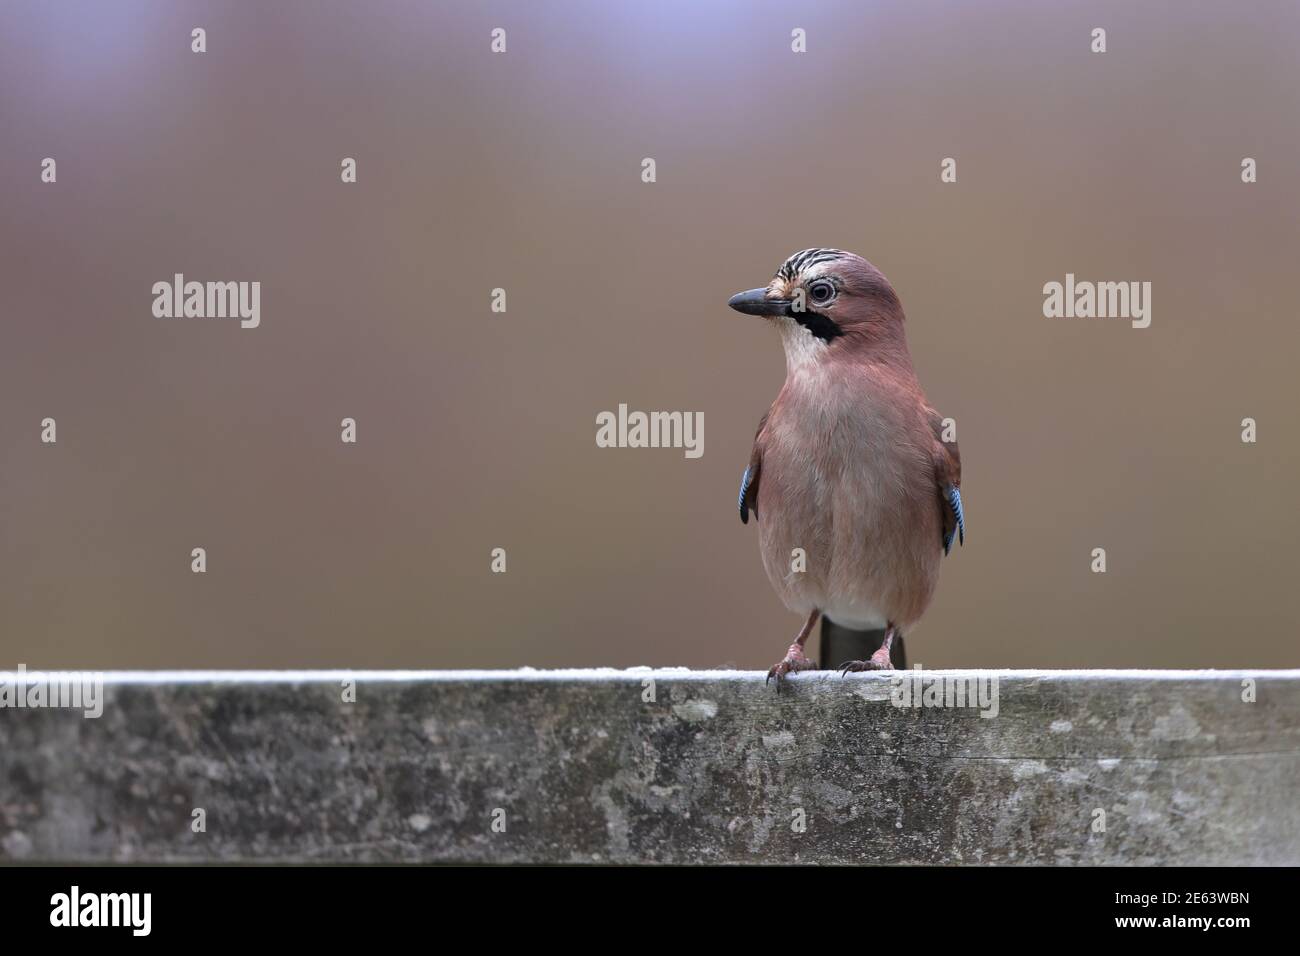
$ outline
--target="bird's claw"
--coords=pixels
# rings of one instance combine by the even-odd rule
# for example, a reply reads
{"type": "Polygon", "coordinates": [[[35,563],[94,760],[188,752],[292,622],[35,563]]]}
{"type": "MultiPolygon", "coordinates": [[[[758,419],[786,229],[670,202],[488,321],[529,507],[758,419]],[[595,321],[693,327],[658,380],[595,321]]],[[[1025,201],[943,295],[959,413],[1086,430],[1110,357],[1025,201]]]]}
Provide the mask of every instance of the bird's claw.
{"type": "Polygon", "coordinates": [[[797,645],[792,647],[785,657],[770,669],[765,683],[769,683],[775,678],[779,690],[783,683],[787,674],[804,670],[815,669],[817,665],[802,653],[802,649],[797,649],[797,645]]]}
{"type": "Polygon", "coordinates": [[[889,670],[895,669],[887,653],[883,654],[878,650],[871,658],[865,661],[859,660],[850,661],[843,664],[839,667],[842,677],[850,672],[889,670]]]}

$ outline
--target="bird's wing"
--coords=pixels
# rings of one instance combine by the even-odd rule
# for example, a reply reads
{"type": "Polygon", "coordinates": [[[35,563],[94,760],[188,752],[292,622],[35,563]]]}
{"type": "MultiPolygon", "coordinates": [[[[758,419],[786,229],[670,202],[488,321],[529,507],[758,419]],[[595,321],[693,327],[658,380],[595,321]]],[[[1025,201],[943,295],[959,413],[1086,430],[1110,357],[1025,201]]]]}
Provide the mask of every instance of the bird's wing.
{"type": "Polygon", "coordinates": [[[944,420],[935,409],[929,408],[928,416],[934,438],[933,454],[937,496],[942,522],[941,545],[945,554],[949,554],[954,537],[964,545],[964,513],[960,489],[961,477],[961,460],[957,441],[943,441],[944,420]]]}
{"type": "Polygon", "coordinates": [[[750,511],[758,518],[757,499],[759,480],[761,472],[765,428],[769,413],[765,413],[758,426],[749,463],[742,477],[739,495],[738,506],[740,517],[743,524],[747,524],[750,511]]]}

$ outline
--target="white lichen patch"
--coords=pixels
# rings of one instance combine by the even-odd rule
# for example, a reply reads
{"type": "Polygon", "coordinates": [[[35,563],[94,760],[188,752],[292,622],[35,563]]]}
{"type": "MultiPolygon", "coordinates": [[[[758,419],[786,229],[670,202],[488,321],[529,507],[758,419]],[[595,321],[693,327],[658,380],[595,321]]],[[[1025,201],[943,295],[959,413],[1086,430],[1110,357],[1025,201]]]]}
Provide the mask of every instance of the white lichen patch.
{"type": "Polygon", "coordinates": [[[1117,809],[1128,817],[1131,822],[1146,825],[1169,825],[1170,819],[1167,810],[1158,807],[1149,792],[1142,790],[1136,790],[1131,793],[1126,802],[1118,805],[1117,809]]]}
{"type": "Polygon", "coordinates": [[[1192,739],[1200,735],[1201,729],[1199,724],[1181,704],[1175,704],[1167,715],[1156,717],[1152,733],[1155,738],[1166,740],[1183,740],[1192,739]]]}
{"type": "Polygon", "coordinates": [[[0,847],[6,856],[12,859],[24,859],[30,856],[33,845],[31,839],[23,832],[15,830],[7,834],[0,842],[0,847]]]}
{"type": "Polygon", "coordinates": [[[825,780],[814,781],[812,788],[824,802],[838,809],[844,809],[853,803],[854,795],[852,791],[825,780]]]}
{"type": "Polygon", "coordinates": [[[1020,760],[1015,763],[1012,770],[1013,778],[1017,780],[1024,780],[1047,772],[1047,766],[1042,760],[1020,760]]]}
{"type": "Polygon", "coordinates": [[[766,845],[775,822],[773,817],[766,815],[762,818],[754,821],[752,828],[752,834],[748,842],[748,847],[751,852],[758,852],[766,845]]]}
{"type": "Polygon", "coordinates": [[[421,728],[426,740],[437,745],[443,743],[437,720],[435,717],[428,717],[421,722],[421,728]]]}
{"type": "Polygon", "coordinates": [[[853,693],[862,699],[875,702],[891,700],[892,686],[890,682],[855,680],[852,684],[853,693]]]}
{"type": "Polygon", "coordinates": [[[687,701],[682,703],[673,705],[672,709],[674,714],[680,719],[690,722],[695,723],[710,719],[717,715],[718,707],[714,701],[701,698],[687,701]]]}
{"type": "Polygon", "coordinates": [[[1055,734],[1068,733],[1073,730],[1073,723],[1068,720],[1060,719],[1052,722],[1050,726],[1050,732],[1055,734]]]}

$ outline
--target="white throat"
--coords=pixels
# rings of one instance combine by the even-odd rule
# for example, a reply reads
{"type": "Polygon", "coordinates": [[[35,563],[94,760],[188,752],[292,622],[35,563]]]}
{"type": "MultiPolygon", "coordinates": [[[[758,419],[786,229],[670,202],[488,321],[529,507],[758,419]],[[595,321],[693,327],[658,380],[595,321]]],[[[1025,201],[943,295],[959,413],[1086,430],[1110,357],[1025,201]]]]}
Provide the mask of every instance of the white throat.
{"type": "Polygon", "coordinates": [[[806,372],[819,364],[828,347],[828,343],[812,334],[809,330],[790,317],[783,317],[778,318],[778,323],[787,364],[787,375],[792,376],[797,372],[806,372]]]}

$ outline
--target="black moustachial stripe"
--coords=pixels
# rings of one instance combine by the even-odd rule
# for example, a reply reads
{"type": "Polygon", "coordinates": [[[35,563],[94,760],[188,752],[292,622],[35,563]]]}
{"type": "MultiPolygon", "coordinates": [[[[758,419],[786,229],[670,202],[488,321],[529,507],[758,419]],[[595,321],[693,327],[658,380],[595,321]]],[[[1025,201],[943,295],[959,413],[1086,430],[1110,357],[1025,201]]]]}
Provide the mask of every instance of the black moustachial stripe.
{"type": "Polygon", "coordinates": [[[827,315],[806,308],[802,311],[795,311],[792,307],[787,309],[787,315],[809,330],[815,337],[829,343],[835,338],[844,334],[843,329],[827,315]]]}

